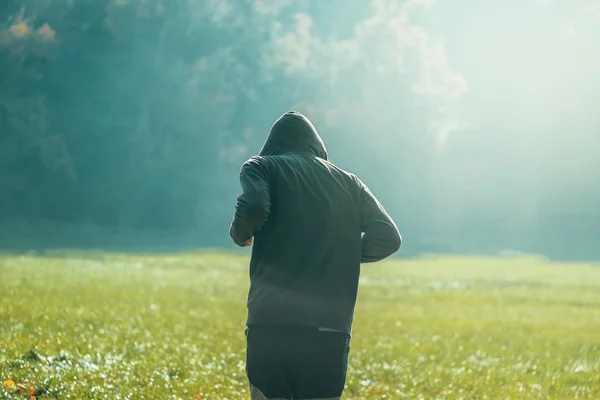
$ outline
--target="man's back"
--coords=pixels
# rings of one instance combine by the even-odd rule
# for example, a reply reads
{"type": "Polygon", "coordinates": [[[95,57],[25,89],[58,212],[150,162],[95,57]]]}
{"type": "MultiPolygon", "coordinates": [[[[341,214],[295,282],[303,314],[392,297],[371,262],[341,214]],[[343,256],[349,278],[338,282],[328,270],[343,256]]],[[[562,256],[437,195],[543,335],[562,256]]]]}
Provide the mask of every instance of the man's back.
{"type": "Polygon", "coordinates": [[[358,287],[360,263],[381,260],[399,249],[401,239],[395,224],[365,185],[355,176],[346,172],[327,161],[327,153],[320,138],[308,120],[299,113],[287,113],[277,121],[259,155],[246,162],[242,168],[240,178],[244,192],[239,198],[231,233],[236,243],[243,245],[251,236],[255,237],[250,266],[251,285],[248,300],[248,324],[289,324],[324,327],[350,333],[358,287]]]}
{"type": "Polygon", "coordinates": [[[263,162],[268,165],[271,172],[271,206],[269,218],[261,230],[256,234],[250,267],[251,285],[248,301],[249,316],[248,323],[284,323],[324,327],[349,332],[356,298],[361,253],[360,212],[356,206],[359,195],[358,186],[352,177],[322,159],[309,155],[294,155],[266,157],[263,162]]]}

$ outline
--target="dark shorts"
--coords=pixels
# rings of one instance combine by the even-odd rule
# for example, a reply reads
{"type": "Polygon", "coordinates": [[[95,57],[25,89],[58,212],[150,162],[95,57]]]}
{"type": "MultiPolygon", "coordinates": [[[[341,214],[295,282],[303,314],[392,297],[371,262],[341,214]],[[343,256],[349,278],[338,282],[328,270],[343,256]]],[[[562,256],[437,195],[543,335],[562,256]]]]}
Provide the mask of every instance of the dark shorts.
{"type": "Polygon", "coordinates": [[[350,335],[344,333],[321,331],[317,328],[296,326],[252,325],[246,330],[247,342],[247,350],[246,371],[250,382],[253,399],[292,399],[296,400],[323,399],[337,399],[341,397],[345,385],[350,345],[350,335]]]}

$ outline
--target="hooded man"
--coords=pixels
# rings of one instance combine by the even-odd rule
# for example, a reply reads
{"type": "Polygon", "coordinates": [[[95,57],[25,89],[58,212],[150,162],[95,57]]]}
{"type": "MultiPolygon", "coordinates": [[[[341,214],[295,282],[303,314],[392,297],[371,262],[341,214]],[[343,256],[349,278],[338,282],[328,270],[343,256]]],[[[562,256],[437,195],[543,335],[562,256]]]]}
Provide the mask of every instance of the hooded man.
{"type": "Polygon", "coordinates": [[[241,247],[253,246],[250,264],[250,287],[248,299],[246,370],[250,385],[252,399],[340,399],[345,385],[351,329],[359,282],[360,264],[379,261],[395,253],[401,247],[401,237],[395,223],[372,193],[356,176],[337,167],[330,162],[324,144],[311,122],[302,114],[292,111],[284,114],[274,123],[259,155],[251,158],[241,166],[240,181],[243,192],[238,198],[230,233],[234,242],[241,247]]]}

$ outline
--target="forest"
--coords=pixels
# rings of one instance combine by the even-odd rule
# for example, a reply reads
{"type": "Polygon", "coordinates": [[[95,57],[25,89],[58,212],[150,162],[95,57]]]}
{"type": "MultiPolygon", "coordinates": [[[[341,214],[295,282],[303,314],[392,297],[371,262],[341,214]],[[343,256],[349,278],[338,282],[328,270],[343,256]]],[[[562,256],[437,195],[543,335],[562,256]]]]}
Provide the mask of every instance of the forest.
{"type": "Polygon", "coordinates": [[[42,250],[50,248],[114,248],[156,251],[206,247],[234,248],[227,234],[239,188],[238,174],[241,164],[259,150],[274,119],[291,108],[308,115],[323,138],[334,163],[357,174],[373,190],[396,221],[405,240],[400,256],[434,253],[479,253],[526,252],[564,259],[596,259],[600,257],[600,115],[597,111],[600,83],[597,71],[600,49],[592,39],[598,29],[593,12],[576,2],[559,7],[509,0],[505,10],[519,10],[508,17],[509,11],[486,9],[480,2],[461,0],[461,13],[445,3],[426,0],[321,1],[317,0],[2,0],[0,7],[0,248],[12,250],[42,250]],[[564,29],[563,19],[577,30],[564,29]]]}

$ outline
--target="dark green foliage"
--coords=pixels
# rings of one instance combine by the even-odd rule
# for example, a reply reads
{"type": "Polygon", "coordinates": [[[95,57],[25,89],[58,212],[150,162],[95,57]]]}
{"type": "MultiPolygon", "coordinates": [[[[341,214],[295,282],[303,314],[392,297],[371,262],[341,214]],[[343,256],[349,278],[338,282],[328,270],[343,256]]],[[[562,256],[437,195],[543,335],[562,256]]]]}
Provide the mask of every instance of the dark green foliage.
{"type": "MultiPolygon", "coordinates": [[[[35,0],[26,2],[3,0],[0,9],[0,247],[39,250],[56,247],[127,247],[160,250],[187,247],[230,245],[227,231],[239,187],[237,176],[241,163],[258,151],[272,122],[285,110],[297,109],[310,117],[326,142],[333,162],[360,175],[387,207],[405,236],[404,255],[426,252],[494,252],[504,249],[543,253],[554,257],[598,257],[600,185],[597,178],[599,141],[593,122],[578,125],[581,134],[569,140],[566,125],[541,124],[538,133],[513,108],[486,108],[486,118],[467,129],[480,113],[487,87],[475,80],[471,95],[465,96],[469,78],[455,72],[425,28],[428,22],[417,11],[425,2],[372,2],[355,1],[350,8],[345,0],[289,2],[249,0],[230,1],[172,0],[35,0]],[[543,146],[531,138],[554,137],[552,145],[543,146]],[[452,138],[439,145],[447,130],[452,138]],[[562,145],[573,148],[567,155],[562,145]]],[[[589,106],[582,108],[588,117],[597,113],[589,106]]],[[[563,120],[578,117],[565,112],[563,120]]]]}

